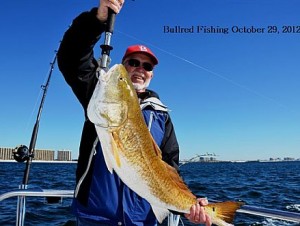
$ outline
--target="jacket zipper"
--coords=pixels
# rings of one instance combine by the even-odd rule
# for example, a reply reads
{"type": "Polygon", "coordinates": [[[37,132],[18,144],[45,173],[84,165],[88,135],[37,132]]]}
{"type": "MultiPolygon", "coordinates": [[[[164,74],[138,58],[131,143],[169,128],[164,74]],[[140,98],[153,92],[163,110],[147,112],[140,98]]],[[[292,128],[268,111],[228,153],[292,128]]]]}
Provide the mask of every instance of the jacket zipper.
{"type": "Polygon", "coordinates": [[[151,131],[151,129],[154,117],[155,118],[157,118],[155,114],[154,115],[154,111],[153,113],[151,110],[150,115],[148,126],[148,130],[151,131]]]}
{"type": "Polygon", "coordinates": [[[93,144],[93,148],[89,157],[89,159],[87,167],[84,173],[80,179],[76,187],[75,192],[75,198],[77,197],[80,187],[83,181],[87,174],[90,167],[93,156],[96,155],[96,147],[99,140],[99,138],[97,137],[93,144]]]}

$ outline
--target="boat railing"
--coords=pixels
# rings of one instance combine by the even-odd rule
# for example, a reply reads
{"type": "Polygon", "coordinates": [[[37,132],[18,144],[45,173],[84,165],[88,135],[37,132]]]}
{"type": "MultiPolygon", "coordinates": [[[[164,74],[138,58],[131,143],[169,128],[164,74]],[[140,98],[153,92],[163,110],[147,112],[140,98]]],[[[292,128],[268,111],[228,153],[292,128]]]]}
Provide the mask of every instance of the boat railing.
{"type": "Polygon", "coordinates": [[[57,203],[63,199],[61,198],[72,198],[74,194],[74,190],[64,190],[42,189],[37,188],[33,189],[28,189],[24,188],[26,189],[20,189],[4,193],[4,194],[0,195],[0,202],[6,199],[14,197],[17,197],[16,219],[16,226],[24,226],[25,224],[26,201],[26,197],[46,197],[47,203],[57,203]]]}
{"type": "Polygon", "coordinates": [[[23,196],[28,197],[26,196],[37,197],[55,197],[68,198],[72,198],[74,194],[74,191],[72,190],[61,190],[43,189],[36,189],[32,190],[28,189],[25,190],[22,189],[18,190],[5,193],[1,195],[0,196],[0,201],[13,197],[18,197],[23,196]]]}
{"type": "MultiPolygon", "coordinates": [[[[74,190],[63,190],[43,189],[21,189],[13,191],[4,193],[5,194],[0,195],[0,202],[4,200],[9,198],[16,197],[18,198],[16,214],[16,226],[21,226],[25,225],[25,215],[26,207],[25,209],[26,203],[26,197],[46,197],[47,199],[47,203],[59,202],[62,198],[73,198],[74,194],[74,190]]],[[[181,216],[170,213],[168,217],[168,226],[178,226],[180,218],[180,217],[181,216]]]]}
{"type": "MultiPolygon", "coordinates": [[[[16,226],[23,226],[25,219],[24,220],[25,215],[26,207],[25,209],[26,203],[26,197],[46,197],[48,203],[54,203],[58,202],[64,198],[72,198],[74,194],[74,190],[64,190],[42,189],[21,189],[13,191],[4,193],[5,194],[0,195],[0,202],[6,199],[14,197],[18,197],[16,216],[16,226]]],[[[287,211],[278,210],[266,208],[247,205],[243,205],[237,212],[245,214],[248,214],[256,216],[265,217],[274,219],[287,221],[289,222],[300,223],[300,213],[287,211]]],[[[180,217],[179,215],[170,214],[168,217],[168,226],[179,226],[180,217]]]]}

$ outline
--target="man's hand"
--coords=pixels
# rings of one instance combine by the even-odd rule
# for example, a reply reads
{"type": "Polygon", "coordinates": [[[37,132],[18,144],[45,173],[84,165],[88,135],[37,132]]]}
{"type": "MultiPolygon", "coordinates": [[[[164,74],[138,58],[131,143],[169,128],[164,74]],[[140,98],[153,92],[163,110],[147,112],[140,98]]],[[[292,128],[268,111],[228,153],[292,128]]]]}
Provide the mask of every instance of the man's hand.
{"type": "Polygon", "coordinates": [[[208,202],[206,198],[201,198],[197,199],[198,203],[192,206],[190,210],[190,214],[185,214],[185,217],[191,222],[197,224],[206,224],[204,225],[209,226],[212,224],[210,218],[205,212],[204,206],[208,204],[208,202]]]}
{"type": "Polygon", "coordinates": [[[105,22],[107,20],[108,16],[108,8],[112,9],[115,13],[119,13],[125,1],[126,0],[100,0],[99,6],[98,8],[97,17],[101,22],[105,22]]]}

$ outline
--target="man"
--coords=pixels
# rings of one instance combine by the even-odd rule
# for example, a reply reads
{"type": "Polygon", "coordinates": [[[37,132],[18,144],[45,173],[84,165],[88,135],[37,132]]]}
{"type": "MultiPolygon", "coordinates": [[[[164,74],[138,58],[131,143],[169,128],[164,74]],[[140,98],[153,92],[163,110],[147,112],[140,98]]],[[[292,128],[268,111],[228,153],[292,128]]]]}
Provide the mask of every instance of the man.
{"type": "MultiPolygon", "coordinates": [[[[109,8],[119,13],[125,0],[101,0],[99,7],[83,13],[74,20],[72,26],[66,31],[58,52],[58,65],[67,82],[82,105],[85,112],[85,121],[81,139],[76,178],[77,183],[74,196],[73,207],[79,225],[156,225],[155,217],[148,202],[140,197],[126,186],[115,173],[110,174],[106,167],[101,148],[101,137],[98,138],[94,126],[87,117],[87,107],[97,82],[97,72],[98,64],[93,55],[93,48],[104,31],[109,8]]],[[[179,156],[179,149],[172,122],[168,113],[168,109],[162,104],[156,93],[147,89],[153,75],[153,67],[158,64],[158,60],[150,49],[141,45],[129,46],[124,55],[122,62],[126,68],[139,97],[142,111],[146,122],[154,139],[161,149],[163,160],[178,170],[179,156]]],[[[191,212],[185,216],[192,222],[210,224],[210,219],[204,212],[203,205],[207,204],[206,200],[200,199],[198,204],[191,207],[191,212]]]]}

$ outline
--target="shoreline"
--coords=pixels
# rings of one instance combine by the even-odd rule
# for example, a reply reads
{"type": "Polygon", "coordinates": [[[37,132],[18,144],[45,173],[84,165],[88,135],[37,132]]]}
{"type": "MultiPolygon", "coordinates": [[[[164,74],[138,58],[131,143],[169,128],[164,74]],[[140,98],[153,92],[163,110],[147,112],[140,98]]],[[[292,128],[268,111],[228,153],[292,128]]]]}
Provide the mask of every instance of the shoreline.
{"type": "MultiPolygon", "coordinates": [[[[70,164],[73,163],[77,163],[77,160],[67,161],[63,161],[55,160],[51,161],[41,160],[32,160],[32,163],[66,163],[70,164]]],[[[26,161],[24,162],[18,162],[14,160],[6,160],[0,159],[0,163],[4,162],[11,163],[26,163],[26,161]]]]}
{"type": "Polygon", "coordinates": [[[180,161],[181,164],[194,163],[212,163],[210,164],[217,163],[271,163],[288,162],[300,162],[299,158],[294,160],[232,160],[224,161],[220,160],[212,161],[180,161]]]}
{"type": "MultiPolygon", "coordinates": [[[[256,160],[241,160],[223,161],[219,160],[213,161],[184,161],[186,160],[180,161],[180,164],[195,163],[255,163],[265,163],[292,162],[296,162],[300,161],[299,159],[295,159],[295,160],[256,160]]],[[[53,164],[57,163],[76,164],[77,164],[77,160],[67,161],[63,161],[55,160],[51,161],[41,160],[32,160],[32,163],[53,163],[53,164]]],[[[22,162],[18,162],[14,160],[6,160],[0,159],[0,163],[26,163],[26,161],[22,162]]]]}

